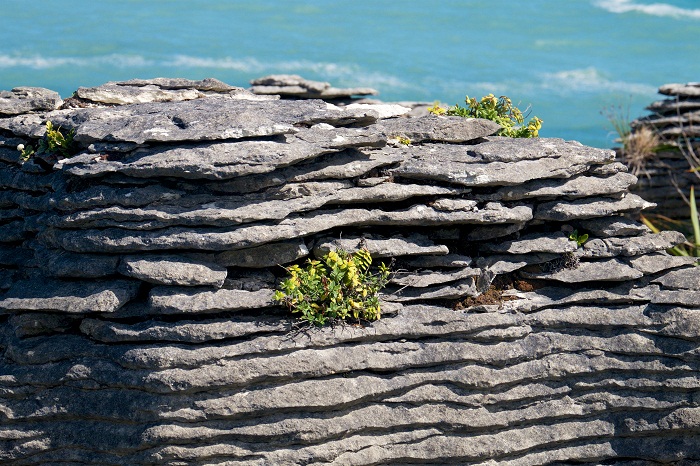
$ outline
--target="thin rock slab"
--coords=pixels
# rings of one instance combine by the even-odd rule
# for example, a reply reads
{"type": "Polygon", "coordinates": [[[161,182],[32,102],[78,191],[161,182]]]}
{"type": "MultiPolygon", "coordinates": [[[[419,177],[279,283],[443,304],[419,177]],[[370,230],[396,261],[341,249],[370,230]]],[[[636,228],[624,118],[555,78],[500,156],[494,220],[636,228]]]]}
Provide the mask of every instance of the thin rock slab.
{"type": "Polygon", "coordinates": [[[234,197],[232,201],[220,196],[205,197],[201,205],[189,205],[193,201],[192,196],[183,198],[184,205],[171,204],[138,208],[110,207],[87,210],[83,210],[63,216],[48,216],[44,218],[44,224],[61,228],[103,228],[114,227],[139,230],[150,230],[183,225],[196,227],[209,226],[231,226],[265,220],[281,220],[293,214],[317,210],[327,205],[346,204],[372,204],[398,202],[416,197],[439,196],[461,194],[458,189],[437,187],[427,185],[386,183],[371,187],[356,187],[350,182],[329,182],[290,183],[277,190],[257,196],[253,195],[244,198],[234,197]]]}
{"type": "Polygon", "coordinates": [[[187,286],[213,286],[221,289],[227,277],[227,269],[218,265],[194,260],[182,256],[172,255],[157,255],[143,256],[126,256],[121,259],[118,270],[122,275],[143,281],[160,285],[187,286]]]}
{"type": "Polygon", "coordinates": [[[35,248],[35,256],[41,267],[48,275],[61,278],[97,278],[104,277],[116,274],[119,261],[119,257],[111,255],[81,254],[73,253],[57,249],[47,249],[37,245],[35,248]]]}
{"type": "Polygon", "coordinates": [[[0,301],[0,313],[30,311],[63,312],[71,314],[95,313],[111,313],[116,311],[136,296],[140,283],[136,281],[119,280],[101,281],[61,281],[53,279],[38,278],[36,279],[16,282],[0,301]]]}
{"type": "Polygon", "coordinates": [[[290,217],[276,224],[253,224],[232,229],[224,228],[188,228],[176,227],[153,231],[126,230],[115,228],[100,230],[69,231],[49,228],[37,235],[45,245],[62,248],[69,251],[82,252],[120,253],[177,249],[189,249],[215,251],[242,249],[307,236],[340,227],[359,226],[439,226],[467,224],[522,223],[531,219],[532,209],[526,205],[510,208],[482,209],[477,212],[447,212],[437,211],[425,205],[418,204],[406,210],[395,211],[355,209],[320,211],[300,217],[290,217]]]}
{"type": "Polygon", "coordinates": [[[82,99],[103,104],[112,104],[121,105],[156,102],[176,102],[206,97],[208,93],[239,94],[248,92],[242,88],[231,86],[213,78],[207,78],[199,81],[184,79],[157,78],[149,80],[136,79],[127,81],[109,82],[99,86],[90,88],[80,87],[76,91],[75,96],[82,99]]]}
{"type": "Polygon", "coordinates": [[[408,256],[400,258],[400,264],[411,267],[420,268],[442,267],[447,268],[461,268],[470,266],[474,260],[471,257],[459,254],[450,253],[445,255],[427,255],[415,257],[408,256]]]}
{"type": "MultiPolygon", "coordinates": [[[[346,110],[319,100],[294,101],[274,100],[257,101],[234,99],[223,96],[212,96],[207,98],[176,102],[147,103],[105,108],[91,108],[74,110],[69,112],[57,112],[45,115],[56,126],[77,131],[73,140],[84,146],[97,142],[129,142],[138,144],[165,142],[202,141],[263,137],[296,132],[295,125],[325,123],[341,126],[351,124],[370,124],[376,121],[376,116],[370,111],[346,110]]],[[[26,119],[14,122],[16,126],[32,126],[39,122],[26,119]]]]}
{"type": "Polygon", "coordinates": [[[17,87],[9,91],[0,91],[0,116],[10,116],[33,112],[51,111],[57,109],[63,102],[60,96],[57,92],[48,89],[36,87],[17,87]]]}
{"type": "Polygon", "coordinates": [[[476,282],[472,276],[446,285],[440,284],[432,286],[417,288],[405,286],[392,289],[388,288],[382,293],[382,297],[385,301],[402,303],[414,301],[443,300],[454,299],[458,299],[470,296],[476,296],[480,293],[478,292],[476,282]]]}
{"type": "Polygon", "coordinates": [[[306,244],[303,240],[298,239],[283,242],[266,244],[259,246],[250,248],[213,253],[183,253],[189,257],[215,263],[222,266],[229,267],[237,267],[249,269],[257,269],[286,264],[297,261],[299,259],[309,256],[310,252],[306,244]]]}
{"type": "Polygon", "coordinates": [[[638,270],[633,268],[617,259],[606,260],[593,262],[581,262],[574,268],[567,268],[551,273],[537,273],[519,272],[526,278],[553,280],[565,283],[573,283],[607,281],[621,282],[634,280],[642,277],[643,273],[638,270]]]}
{"type": "Polygon", "coordinates": [[[482,272],[479,268],[465,268],[446,272],[431,270],[423,270],[415,272],[407,272],[403,273],[397,272],[390,281],[390,284],[414,288],[425,288],[436,285],[441,285],[466,279],[470,277],[479,277],[482,272]]]}
{"type": "Polygon", "coordinates": [[[608,196],[627,192],[631,186],[637,182],[637,177],[631,174],[623,172],[604,178],[580,175],[564,181],[560,180],[535,180],[521,185],[502,188],[492,194],[481,197],[486,200],[493,200],[510,201],[526,199],[536,199],[541,200],[565,198],[572,199],[599,196],[608,196]]]}
{"type": "Polygon", "coordinates": [[[554,201],[541,204],[536,208],[535,219],[549,221],[567,221],[579,219],[588,219],[598,217],[605,217],[627,213],[631,213],[646,209],[652,208],[657,205],[646,201],[636,194],[627,194],[622,199],[600,198],[590,198],[571,201],[554,201]]]}
{"type": "Polygon", "coordinates": [[[390,138],[395,138],[399,136],[406,137],[413,143],[428,141],[455,143],[462,143],[492,135],[502,128],[496,123],[489,120],[474,118],[464,118],[456,116],[446,116],[428,115],[423,117],[409,118],[397,118],[381,120],[373,126],[390,138]]]}
{"type": "Polygon", "coordinates": [[[276,306],[273,298],[274,290],[264,289],[254,292],[239,290],[219,289],[219,290],[170,287],[154,287],[149,294],[149,306],[160,313],[165,314],[195,314],[229,312],[259,309],[276,306]]]}
{"type": "Polygon", "coordinates": [[[677,268],[689,265],[693,265],[698,262],[698,258],[690,256],[673,256],[665,252],[658,252],[654,253],[649,253],[642,256],[636,257],[628,261],[630,265],[644,273],[646,275],[658,273],[665,270],[677,268]]]}
{"type": "Polygon", "coordinates": [[[403,256],[430,255],[445,255],[449,253],[449,249],[444,245],[437,245],[431,240],[423,235],[415,234],[405,237],[399,235],[388,238],[377,236],[373,236],[350,238],[323,238],[317,241],[313,248],[313,252],[316,257],[321,257],[331,251],[341,249],[350,252],[355,252],[363,247],[368,249],[373,258],[379,258],[403,256]]]}
{"type": "Polygon", "coordinates": [[[660,283],[665,289],[680,290],[687,290],[700,291],[700,267],[690,267],[681,269],[673,270],[664,274],[661,276],[654,279],[651,283],[660,283]]]}
{"type": "Polygon", "coordinates": [[[556,233],[544,234],[535,233],[523,236],[519,239],[503,242],[499,244],[485,244],[481,246],[481,250],[493,253],[523,255],[521,254],[540,253],[546,253],[561,254],[575,251],[578,247],[577,243],[573,241],[563,232],[554,232],[556,233]]]}
{"type": "Polygon", "coordinates": [[[379,92],[370,88],[351,88],[345,89],[332,87],[330,83],[305,79],[297,75],[278,74],[265,76],[251,81],[251,86],[250,91],[256,94],[267,95],[277,95],[294,98],[303,99],[333,99],[348,98],[354,95],[362,96],[367,95],[375,95],[379,92]]]}
{"type": "Polygon", "coordinates": [[[193,179],[226,180],[251,175],[266,173],[326,154],[352,147],[381,146],[385,144],[385,138],[378,133],[359,129],[341,128],[334,128],[327,125],[316,125],[311,128],[303,130],[292,128],[286,133],[293,132],[298,134],[284,136],[271,140],[250,140],[235,142],[220,142],[174,147],[164,146],[139,150],[115,161],[98,159],[90,155],[63,160],[62,166],[67,173],[74,176],[88,177],[101,176],[110,173],[118,173],[137,178],[170,177],[193,179]]]}
{"type": "Polygon", "coordinates": [[[593,237],[604,238],[626,236],[636,236],[652,232],[647,226],[637,221],[624,217],[614,216],[612,217],[603,217],[584,220],[580,222],[581,228],[593,237]]]}
{"type": "Polygon", "coordinates": [[[626,256],[639,256],[669,249],[684,242],[685,238],[682,233],[674,231],[665,231],[655,234],[648,234],[630,237],[595,238],[590,240],[585,243],[579,253],[581,257],[603,257],[626,256]]]}
{"type": "Polygon", "coordinates": [[[676,83],[666,84],[660,87],[658,91],[661,94],[682,97],[696,97],[700,96],[700,83],[696,82],[692,82],[690,83],[684,83],[686,84],[676,83]]]}
{"type": "Polygon", "coordinates": [[[80,330],[94,340],[109,343],[140,342],[174,342],[199,343],[245,337],[249,337],[260,334],[275,334],[291,331],[290,322],[280,317],[258,317],[235,317],[223,319],[209,319],[205,321],[185,321],[171,322],[151,321],[135,324],[124,324],[95,319],[84,319],[80,325],[80,330]]]}
{"type": "Polygon", "coordinates": [[[614,159],[614,152],[586,147],[578,143],[565,141],[558,139],[520,139],[491,137],[485,142],[473,145],[424,144],[420,146],[409,146],[402,148],[384,148],[388,152],[397,151],[403,154],[406,160],[398,167],[390,171],[394,176],[429,181],[441,181],[470,187],[505,186],[518,185],[537,179],[568,178],[587,171],[592,165],[605,163],[614,159]]]}

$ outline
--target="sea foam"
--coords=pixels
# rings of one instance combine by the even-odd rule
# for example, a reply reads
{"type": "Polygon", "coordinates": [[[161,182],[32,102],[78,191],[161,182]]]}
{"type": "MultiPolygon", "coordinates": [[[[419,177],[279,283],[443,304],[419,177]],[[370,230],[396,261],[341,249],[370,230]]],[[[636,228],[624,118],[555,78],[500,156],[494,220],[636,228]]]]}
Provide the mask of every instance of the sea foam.
{"type": "Polygon", "coordinates": [[[690,9],[678,7],[670,4],[664,3],[641,4],[630,0],[596,0],[593,5],[613,13],[621,13],[636,12],[661,17],[687,18],[700,19],[700,9],[690,9]]]}

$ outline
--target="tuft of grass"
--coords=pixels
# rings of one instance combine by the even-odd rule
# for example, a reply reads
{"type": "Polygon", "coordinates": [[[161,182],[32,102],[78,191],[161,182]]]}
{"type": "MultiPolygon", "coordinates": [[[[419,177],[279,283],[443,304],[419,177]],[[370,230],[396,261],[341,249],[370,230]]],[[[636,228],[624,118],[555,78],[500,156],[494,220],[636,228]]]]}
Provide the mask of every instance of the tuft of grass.
{"type": "MultiPolygon", "coordinates": [[[[670,254],[678,256],[685,256],[700,257],[700,222],[698,216],[698,210],[695,197],[694,186],[691,186],[689,198],[690,210],[690,216],[689,223],[691,228],[689,237],[686,242],[668,250],[670,254]]],[[[662,222],[680,224],[683,222],[674,221],[662,216],[658,216],[656,223],[649,218],[641,216],[641,221],[655,233],[659,233],[661,230],[658,225],[662,222]]],[[[681,229],[688,229],[686,228],[678,228],[681,229]]]]}

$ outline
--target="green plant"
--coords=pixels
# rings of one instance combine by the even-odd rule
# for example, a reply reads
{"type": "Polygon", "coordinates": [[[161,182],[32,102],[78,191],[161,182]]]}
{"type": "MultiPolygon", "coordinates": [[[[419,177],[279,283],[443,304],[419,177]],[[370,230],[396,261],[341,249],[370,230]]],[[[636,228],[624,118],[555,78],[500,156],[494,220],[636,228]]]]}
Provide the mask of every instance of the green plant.
{"type": "MultiPolygon", "coordinates": [[[[700,257],[700,224],[698,218],[698,212],[694,189],[691,185],[689,198],[690,212],[690,223],[692,232],[692,236],[684,243],[676,246],[668,250],[670,254],[678,256],[685,256],[700,257]]],[[[662,230],[648,218],[644,216],[641,216],[641,221],[655,233],[659,233],[662,230]]]]}
{"type": "Polygon", "coordinates": [[[411,144],[411,140],[407,137],[399,135],[395,138],[399,144],[405,145],[409,145],[411,144]]]}
{"type": "Polygon", "coordinates": [[[513,106],[511,99],[506,96],[501,96],[497,98],[491,93],[480,100],[466,96],[465,101],[466,107],[460,107],[458,104],[453,107],[448,108],[445,114],[471,118],[484,118],[498,123],[501,127],[496,135],[518,138],[527,138],[538,137],[542,124],[542,120],[537,117],[533,117],[526,125],[523,125],[525,118],[522,113],[517,107],[513,106]]]}
{"type": "Polygon", "coordinates": [[[589,236],[588,234],[580,234],[579,236],[578,230],[574,230],[574,231],[570,233],[568,237],[568,239],[577,243],[578,247],[582,247],[587,240],[588,240],[589,236]]]}
{"type": "Polygon", "coordinates": [[[388,268],[383,262],[379,265],[377,273],[371,274],[370,269],[372,261],[369,251],[364,247],[352,254],[343,250],[331,251],[320,260],[308,260],[305,270],[296,264],[286,268],[289,275],[281,284],[280,289],[275,292],[274,299],[289,308],[292,313],[299,313],[301,319],[315,325],[323,325],[330,321],[341,320],[351,317],[357,320],[377,320],[381,317],[378,293],[387,283],[390,273],[388,268]]]}
{"type": "Polygon", "coordinates": [[[434,101],[433,106],[427,108],[427,111],[432,114],[437,115],[444,115],[447,111],[447,109],[441,106],[439,101],[434,101]]]}
{"type": "Polygon", "coordinates": [[[49,154],[54,154],[62,158],[68,158],[75,154],[75,148],[74,139],[75,131],[71,130],[64,134],[59,127],[55,129],[51,121],[46,121],[46,131],[44,136],[39,142],[36,151],[32,145],[25,146],[21,143],[17,148],[21,153],[22,160],[26,161],[34,155],[49,154]]]}

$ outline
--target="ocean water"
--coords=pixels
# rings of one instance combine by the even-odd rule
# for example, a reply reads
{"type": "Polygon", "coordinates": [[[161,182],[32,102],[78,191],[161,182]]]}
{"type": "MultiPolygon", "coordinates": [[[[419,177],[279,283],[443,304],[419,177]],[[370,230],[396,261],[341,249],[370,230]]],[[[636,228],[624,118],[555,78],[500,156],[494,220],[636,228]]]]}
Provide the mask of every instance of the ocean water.
{"type": "Polygon", "coordinates": [[[0,30],[0,90],[24,85],[47,87],[67,97],[80,86],[95,86],[108,81],[156,77],[217,78],[230,84],[247,87],[250,79],[273,73],[291,73],[341,86],[371,86],[380,91],[379,98],[386,101],[412,100],[461,104],[465,96],[506,95],[544,120],[541,136],[574,139],[596,147],[612,147],[614,138],[606,114],[611,110],[626,119],[646,114],[644,107],[660,97],[656,89],[664,83],[700,81],[700,3],[696,0],[581,0],[563,1],[411,0],[298,1],[114,0],[85,1],[2,0],[3,21],[0,30]]]}

